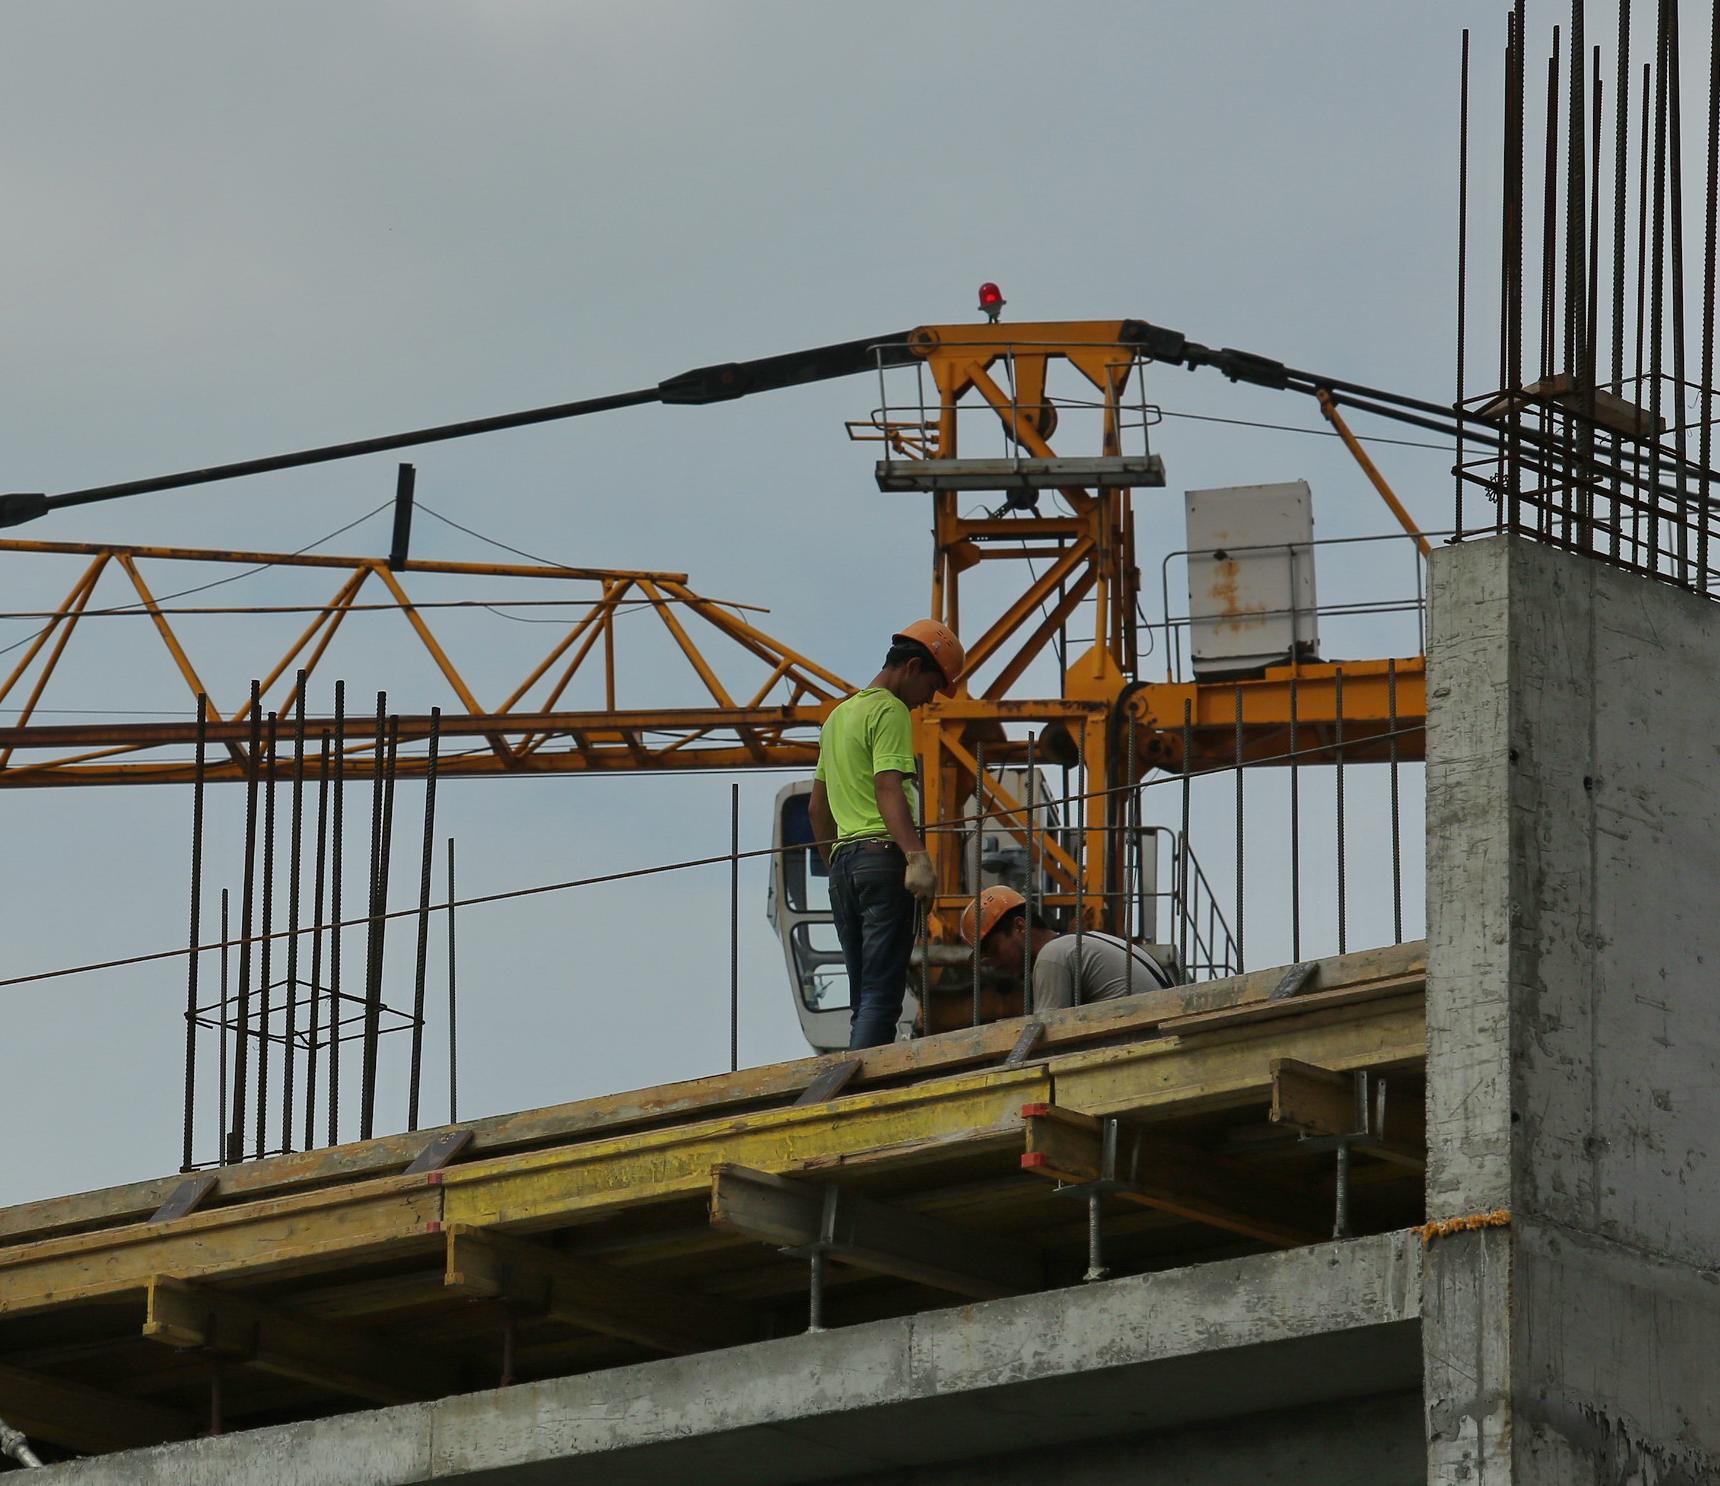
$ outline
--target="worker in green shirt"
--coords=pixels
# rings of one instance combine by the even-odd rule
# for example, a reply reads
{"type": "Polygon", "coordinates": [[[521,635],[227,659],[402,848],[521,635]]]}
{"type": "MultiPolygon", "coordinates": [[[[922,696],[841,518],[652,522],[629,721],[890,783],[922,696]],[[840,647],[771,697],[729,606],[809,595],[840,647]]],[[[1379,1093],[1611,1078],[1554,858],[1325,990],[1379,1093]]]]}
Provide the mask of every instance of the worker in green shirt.
{"type": "Polygon", "coordinates": [[[918,620],[893,635],[883,668],[868,686],[837,706],[824,723],[809,813],[818,849],[829,870],[829,894],[850,983],[852,1050],[893,1042],[904,998],[908,964],[914,941],[916,904],[929,904],[937,881],[917,825],[919,805],[910,713],[939,693],[952,697],[964,664],[964,651],[954,632],[937,620],[918,620]]]}

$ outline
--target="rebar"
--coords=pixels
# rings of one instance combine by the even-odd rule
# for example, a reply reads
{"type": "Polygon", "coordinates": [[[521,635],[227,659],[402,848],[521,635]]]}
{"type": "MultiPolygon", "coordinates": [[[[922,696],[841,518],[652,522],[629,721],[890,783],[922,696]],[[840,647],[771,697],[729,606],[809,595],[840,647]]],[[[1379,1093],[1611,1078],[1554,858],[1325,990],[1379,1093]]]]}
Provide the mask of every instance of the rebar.
{"type": "MultiPolygon", "coordinates": [[[[1458,220],[1456,318],[1456,387],[1453,414],[1461,412],[1465,397],[1465,347],[1467,309],[1468,179],[1470,30],[1465,27],[1462,32],[1460,74],[1458,220]]],[[[1454,498],[1455,505],[1454,540],[1461,539],[1465,531],[1463,504],[1464,494],[1464,420],[1459,416],[1455,421],[1454,498]]]]}
{"type": "Polygon", "coordinates": [[[1399,755],[1396,660],[1392,657],[1387,663],[1388,755],[1391,826],[1391,849],[1394,931],[1394,943],[1403,943],[1401,817],[1400,806],[1399,755]]]}
{"type": "Polygon", "coordinates": [[[262,890],[262,938],[259,951],[260,970],[257,1057],[257,1095],[254,1157],[261,1160],[267,1153],[267,1103],[271,1045],[274,847],[276,832],[275,762],[277,749],[278,715],[271,711],[267,717],[265,765],[267,772],[263,790],[264,813],[262,890]]]}
{"type": "MultiPolygon", "coordinates": [[[[1667,20],[1670,0],[1661,0],[1658,11],[1653,182],[1653,207],[1650,300],[1650,485],[1659,485],[1660,428],[1662,405],[1662,352],[1664,309],[1664,265],[1665,243],[1668,38],[1667,20]]],[[[1660,567],[1661,510],[1657,499],[1649,524],[1649,566],[1657,572],[1660,567]]]]}
{"type": "Polygon", "coordinates": [[[1079,1006],[1084,1000],[1085,877],[1089,778],[1087,767],[1086,730],[1084,722],[1077,738],[1077,768],[1079,783],[1079,818],[1075,841],[1074,863],[1075,871],[1075,966],[1073,1004],[1079,1006]]]}
{"type": "Polygon", "coordinates": [[[1340,666],[1334,672],[1334,698],[1335,720],[1334,738],[1336,829],[1336,889],[1338,952],[1343,955],[1347,950],[1345,775],[1345,743],[1343,689],[1343,671],[1340,666]]]}
{"type": "Polygon", "coordinates": [[[738,781],[731,781],[730,921],[730,1052],[731,1072],[738,1071],[739,1000],[740,836],[740,786],[738,781]]]}
{"type": "Polygon", "coordinates": [[[226,1165],[229,1159],[227,1122],[228,1068],[227,1036],[229,997],[229,950],[230,938],[229,889],[221,889],[221,953],[219,975],[220,979],[221,1009],[217,1022],[218,1054],[217,1165],[226,1165]]]}
{"type": "Polygon", "coordinates": [[[381,1020],[375,981],[376,943],[381,927],[377,905],[383,835],[383,816],[387,754],[386,692],[379,690],[373,739],[370,856],[367,879],[367,928],[361,1038],[360,1139],[369,1139],[373,1129],[376,1059],[373,1051],[381,1020]]]}
{"type": "MultiPolygon", "coordinates": [[[[1614,106],[1615,126],[1613,201],[1613,220],[1611,390],[1620,397],[1625,396],[1624,345],[1626,226],[1628,211],[1628,148],[1630,53],[1630,0],[1619,0],[1617,96],[1614,106]]],[[[1619,507],[1620,483],[1615,474],[1612,489],[1612,508],[1609,535],[1609,557],[1616,561],[1620,554],[1623,520],[1619,507]]],[[[1614,434],[1613,449],[1619,449],[1619,436],[1614,434]]]]}
{"type": "Polygon", "coordinates": [[[1288,730],[1290,888],[1292,963],[1299,963],[1301,958],[1300,830],[1299,747],[1299,676],[1293,672],[1288,686],[1288,730]]]}
{"type": "Polygon", "coordinates": [[[447,841],[448,918],[447,923],[448,1038],[449,1123],[457,1121],[457,996],[455,907],[457,900],[455,884],[455,855],[454,838],[450,836],[447,841]]]}
{"type": "Polygon", "coordinates": [[[1717,216],[1717,186],[1720,182],[1720,11],[1711,12],[1710,67],[1708,90],[1707,147],[1705,183],[1705,227],[1703,265],[1701,368],[1699,444],[1699,501],[1700,521],[1697,537],[1697,586],[1704,595],[1709,591],[1708,544],[1711,515],[1709,502],[1714,364],[1714,340],[1717,216]]]}
{"type": "Polygon", "coordinates": [[[1676,557],[1678,582],[1689,584],[1689,515],[1685,474],[1688,421],[1683,410],[1686,386],[1682,140],[1682,118],[1680,80],[1679,10],[1676,0],[1669,0],[1667,11],[1667,57],[1669,177],[1672,298],[1673,384],[1675,389],[1674,442],[1679,467],[1676,514],[1676,557]]]}
{"type": "MultiPolygon", "coordinates": [[[[390,716],[387,721],[385,755],[382,768],[383,786],[382,815],[372,894],[372,925],[374,932],[370,945],[364,1027],[364,1070],[361,1115],[361,1139],[373,1135],[383,1000],[382,993],[386,942],[389,925],[387,914],[399,731],[399,716],[390,716]]],[[[377,747],[384,747],[380,732],[377,747]]]]}
{"type": "Polygon", "coordinates": [[[330,774],[330,735],[326,729],[319,734],[318,798],[311,945],[310,1005],[306,1052],[304,1135],[303,1145],[306,1150],[314,1148],[318,1053],[320,1040],[320,1028],[323,922],[330,774]]]}
{"type": "Polygon", "coordinates": [[[1125,743],[1125,775],[1128,791],[1122,813],[1128,840],[1132,845],[1131,851],[1124,854],[1124,895],[1122,928],[1125,945],[1125,996],[1132,995],[1135,954],[1135,875],[1131,870],[1133,857],[1139,855],[1140,837],[1138,823],[1138,781],[1136,775],[1136,732],[1132,717],[1124,713],[1124,725],[1127,735],[1125,743]]]}
{"type": "Polygon", "coordinates": [[[972,1025],[978,1028],[981,1018],[981,940],[982,862],[986,812],[984,743],[976,740],[975,746],[973,855],[972,859],[973,925],[971,952],[972,998],[972,1025]]]}
{"type": "Polygon", "coordinates": [[[296,677],[291,802],[289,889],[289,936],[287,942],[286,1003],[281,1129],[282,1149],[290,1152],[293,1147],[295,1076],[297,1053],[298,972],[302,873],[302,823],[304,780],[305,726],[304,697],[306,674],[301,668],[296,677]]]}
{"type": "Polygon", "coordinates": [[[247,753],[245,834],[240,923],[241,933],[238,974],[237,1033],[233,1058],[232,1115],[228,1137],[230,1162],[243,1161],[248,1089],[248,1042],[250,1019],[250,979],[253,918],[258,771],[261,748],[261,710],[259,681],[252,679],[249,708],[249,748],[247,753]]]}
{"type": "Polygon", "coordinates": [[[1241,973],[1246,965],[1244,945],[1244,866],[1245,862],[1244,721],[1242,688],[1238,685],[1234,691],[1235,808],[1235,905],[1236,924],[1234,936],[1237,957],[1236,972],[1241,973]]]}
{"type": "Polygon", "coordinates": [[[1189,839],[1191,819],[1191,776],[1193,768],[1192,701],[1185,699],[1183,707],[1182,732],[1181,811],[1178,857],[1179,862],[1177,879],[1180,899],[1179,924],[1180,954],[1184,977],[1188,978],[1190,966],[1189,954],[1193,909],[1193,899],[1191,883],[1191,849],[1189,839]]]}
{"type": "Polygon", "coordinates": [[[332,750],[333,776],[330,863],[330,945],[328,1109],[328,1145],[339,1144],[340,1048],[344,1015],[342,1003],[342,905],[345,747],[345,682],[337,679],[334,694],[334,728],[332,750]]]}
{"type": "Polygon", "coordinates": [[[407,1129],[418,1129],[425,1006],[436,798],[436,781],[441,715],[439,707],[432,707],[426,773],[418,930],[416,950],[407,1129]]]}
{"type": "Polygon", "coordinates": [[[1027,868],[1024,889],[1025,920],[1023,942],[1022,984],[1023,990],[1023,1016],[1032,1011],[1032,975],[1034,928],[1036,923],[1036,892],[1040,871],[1036,857],[1037,777],[1035,757],[1037,734],[1029,733],[1026,744],[1027,796],[1026,838],[1027,868]]]}
{"type": "Polygon", "coordinates": [[[200,902],[206,757],[207,695],[199,691],[197,699],[196,737],[194,763],[189,909],[190,922],[187,964],[187,988],[185,1046],[182,1171],[189,1171],[193,1168],[197,1011],[200,958],[200,902]]]}

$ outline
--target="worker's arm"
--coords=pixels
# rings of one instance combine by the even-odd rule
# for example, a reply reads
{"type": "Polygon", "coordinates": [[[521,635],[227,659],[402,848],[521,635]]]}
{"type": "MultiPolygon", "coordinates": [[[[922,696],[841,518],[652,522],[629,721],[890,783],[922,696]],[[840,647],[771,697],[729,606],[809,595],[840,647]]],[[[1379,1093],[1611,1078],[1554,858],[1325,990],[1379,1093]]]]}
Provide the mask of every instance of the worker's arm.
{"type": "Polygon", "coordinates": [[[809,815],[814,837],[814,844],[828,871],[831,856],[838,829],[828,801],[828,793],[823,779],[815,779],[809,803],[809,815]]]}
{"type": "Polygon", "coordinates": [[[912,855],[925,849],[908,803],[903,785],[903,775],[899,770],[887,769],[875,773],[874,780],[876,798],[880,815],[894,842],[905,854],[912,855]]]}

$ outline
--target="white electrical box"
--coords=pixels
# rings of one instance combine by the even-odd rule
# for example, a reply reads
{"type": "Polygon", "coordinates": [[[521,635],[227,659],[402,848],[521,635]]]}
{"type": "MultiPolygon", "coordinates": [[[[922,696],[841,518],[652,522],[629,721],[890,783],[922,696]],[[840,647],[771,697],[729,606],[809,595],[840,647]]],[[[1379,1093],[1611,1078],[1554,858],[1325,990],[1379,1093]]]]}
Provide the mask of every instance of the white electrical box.
{"type": "Polygon", "coordinates": [[[1189,584],[1190,648],[1196,677],[1239,674],[1318,655],[1312,500],[1307,482],[1295,482],[1185,492],[1189,584]]]}

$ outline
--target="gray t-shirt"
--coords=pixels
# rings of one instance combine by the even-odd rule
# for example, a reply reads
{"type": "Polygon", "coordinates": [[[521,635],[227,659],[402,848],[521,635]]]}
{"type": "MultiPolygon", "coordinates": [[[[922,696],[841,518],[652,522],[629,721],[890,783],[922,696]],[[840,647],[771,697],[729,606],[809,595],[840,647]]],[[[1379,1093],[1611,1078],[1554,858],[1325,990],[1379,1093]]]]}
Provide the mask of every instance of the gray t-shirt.
{"type": "MultiPolygon", "coordinates": [[[[1080,956],[1077,960],[1077,935],[1061,935],[1033,958],[1033,1009],[1035,1013],[1126,996],[1130,992],[1129,945],[1117,936],[1087,931],[1080,936],[1080,956]]],[[[1138,992],[1170,986],[1169,974],[1144,948],[1133,947],[1132,990],[1138,992]]]]}

